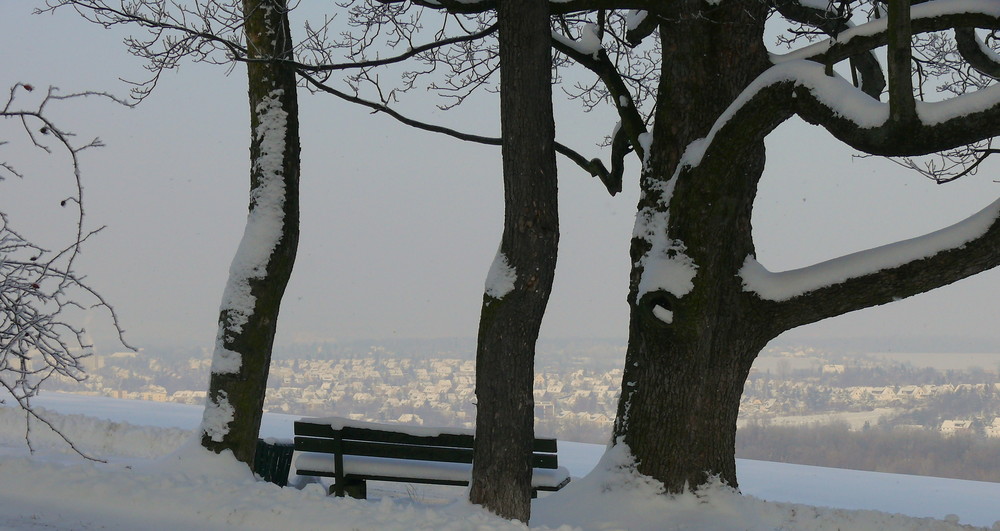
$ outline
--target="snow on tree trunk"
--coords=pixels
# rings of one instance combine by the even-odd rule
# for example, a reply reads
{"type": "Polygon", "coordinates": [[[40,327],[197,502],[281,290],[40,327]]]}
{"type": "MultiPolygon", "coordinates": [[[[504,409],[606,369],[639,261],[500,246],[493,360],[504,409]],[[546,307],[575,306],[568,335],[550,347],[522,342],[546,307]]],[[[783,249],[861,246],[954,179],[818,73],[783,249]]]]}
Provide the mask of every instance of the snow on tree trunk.
{"type": "MultiPolygon", "coordinates": [[[[299,148],[295,73],[277,62],[248,62],[248,76],[252,139],[249,213],[244,234],[232,263],[220,310],[219,327],[213,358],[207,403],[202,424],[202,446],[217,452],[228,449],[241,461],[252,464],[259,429],[273,342],[281,300],[293,266],[298,240],[298,206],[299,148]]],[[[246,39],[253,58],[290,57],[292,43],[290,39],[286,5],[283,0],[245,0],[244,5],[246,39]]]]}
{"type": "Polygon", "coordinates": [[[476,378],[477,422],[470,500],[504,517],[527,522],[530,515],[532,452],[534,429],[533,385],[535,344],[553,282],[558,244],[557,186],[550,76],[551,60],[548,3],[531,0],[511,0],[498,4],[500,56],[502,153],[505,196],[505,220],[501,244],[487,280],[479,329],[476,378]]]}

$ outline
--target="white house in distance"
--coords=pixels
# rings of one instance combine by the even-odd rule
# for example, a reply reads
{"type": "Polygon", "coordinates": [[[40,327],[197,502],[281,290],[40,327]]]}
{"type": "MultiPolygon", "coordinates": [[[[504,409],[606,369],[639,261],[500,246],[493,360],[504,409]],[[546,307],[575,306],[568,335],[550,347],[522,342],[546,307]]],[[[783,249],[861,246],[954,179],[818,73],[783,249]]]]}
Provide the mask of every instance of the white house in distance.
{"type": "Polygon", "coordinates": [[[995,417],[991,425],[986,426],[985,431],[986,436],[994,438],[1000,438],[1000,417],[995,417]]]}
{"type": "Polygon", "coordinates": [[[844,374],[846,369],[844,364],[827,364],[822,366],[822,374],[844,374]]]}
{"type": "Polygon", "coordinates": [[[971,432],[972,428],[972,420],[946,420],[943,421],[940,429],[941,433],[948,435],[971,432]]]}

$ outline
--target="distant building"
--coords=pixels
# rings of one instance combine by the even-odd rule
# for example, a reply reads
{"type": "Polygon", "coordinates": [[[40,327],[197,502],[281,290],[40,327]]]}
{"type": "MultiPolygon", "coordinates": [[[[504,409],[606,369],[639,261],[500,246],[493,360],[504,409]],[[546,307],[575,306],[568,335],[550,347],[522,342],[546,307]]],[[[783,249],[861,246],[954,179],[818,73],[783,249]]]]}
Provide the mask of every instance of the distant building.
{"type": "Polygon", "coordinates": [[[138,399],[142,400],[162,402],[167,401],[168,395],[164,387],[157,385],[148,385],[135,394],[138,399]]]}
{"type": "Polygon", "coordinates": [[[991,425],[985,427],[985,433],[987,437],[996,438],[1000,438],[1000,417],[995,417],[991,425]]]}
{"type": "Polygon", "coordinates": [[[940,432],[947,435],[952,435],[964,433],[970,433],[972,430],[972,420],[944,420],[940,428],[940,432]]]}
{"type": "Polygon", "coordinates": [[[169,401],[187,404],[202,404],[205,402],[207,395],[207,391],[185,390],[179,390],[172,394],[169,401]]]}
{"type": "Polygon", "coordinates": [[[925,393],[923,389],[919,386],[913,385],[908,385],[900,388],[898,393],[898,397],[902,399],[917,400],[921,399],[925,397],[925,393]]]}
{"type": "Polygon", "coordinates": [[[422,425],[424,422],[422,418],[418,415],[414,414],[401,414],[397,420],[398,422],[403,424],[418,425],[422,425]]]}
{"type": "Polygon", "coordinates": [[[879,401],[891,401],[897,398],[896,392],[893,387],[890,387],[877,387],[872,389],[871,393],[874,398],[879,401]]]}

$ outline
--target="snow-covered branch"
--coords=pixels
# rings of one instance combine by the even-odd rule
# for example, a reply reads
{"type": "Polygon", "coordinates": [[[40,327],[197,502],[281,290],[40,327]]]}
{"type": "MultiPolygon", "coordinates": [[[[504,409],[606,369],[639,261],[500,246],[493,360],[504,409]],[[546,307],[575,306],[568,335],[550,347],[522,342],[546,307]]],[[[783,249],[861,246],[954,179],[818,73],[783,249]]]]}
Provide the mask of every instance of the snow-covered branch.
{"type": "MultiPolygon", "coordinates": [[[[794,67],[800,71],[787,77],[795,86],[794,110],[806,121],[822,126],[851,147],[872,155],[909,157],[937,154],[949,168],[943,175],[932,164],[927,172],[941,183],[972,172],[984,156],[982,142],[1000,133],[1000,91],[964,73],[970,66],[962,63],[961,58],[970,58],[987,71],[997,55],[976,36],[973,27],[1000,28],[1000,7],[997,3],[966,0],[940,0],[914,5],[909,13],[894,13],[894,24],[884,15],[854,27],[842,23],[836,36],[782,56],[771,56],[776,66],[790,66],[804,59],[823,65],[826,76],[822,76],[818,68],[794,67]],[[894,44],[889,45],[890,87],[888,106],[880,101],[880,89],[866,88],[863,78],[860,91],[834,73],[830,65],[848,58],[868,57],[874,49],[889,44],[890,34],[895,36],[894,44]],[[914,86],[911,80],[910,36],[918,36],[920,57],[914,56],[919,74],[929,67],[938,73],[952,72],[957,79],[938,89],[958,95],[948,100],[933,102],[916,101],[916,94],[923,94],[923,86],[914,86]],[[942,42],[940,31],[955,29],[956,42],[942,42]]],[[[782,77],[785,73],[771,71],[760,77],[782,77]]],[[[902,163],[912,166],[913,162],[907,158],[902,163]]]]}
{"type": "Polygon", "coordinates": [[[963,59],[968,62],[971,66],[984,75],[996,79],[1000,79],[1000,55],[984,43],[976,34],[973,28],[955,28],[955,39],[957,48],[963,59]]]}
{"type": "MultiPolygon", "coordinates": [[[[801,0],[773,0],[774,8],[786,19],[815,29],[836,40],[842,32],[855,25],[851,21],[852,12],[848,9],[837,9],[833,2],[808,2],[801,0]]],[[[877,58],[871,50],[867,50],[862,53],[850,57],[851,72],[861,76],[855,83],[863,92],[877,99],[886,85],[885,75],[877,58]]],[[[785,39],[790,44],[801,32],[794,32],[796,36],[785,39]]],[[[837,5],[843,6],[843,2],[837,5]]]]}
{"type": "MultiPolygon", "coordinates": [[[[1000,3],[977,0],[935,0],[912,6],[910,13],[911,30],[914,35],[966,27],[1000,29],[1000,3]]],[[[888,18],[877,18],[847,29],[835,36],[782,55],[772,55],[772,62],[777,63],[806,59],[824,64],[833,64],[888,44],[888,18]]]]}
{"type": "MultiPolygon", "coordinates": [[[[647,11],[653,11],[664,8],[662,3],[651,0],[629,0],[625,2],[612,2],[608,0],[548,0],[551,15],[557,15],[604,9],[623,9],[647,11]]],[[[466,14],[482,13],[496,10],[498,0],[378,0],[384,4],[400,4],[407,3],[435,10],[446,10],[451,13],[466,14]]]]}
{"type": "MultiPolygon", "coordinates": [[[[53,87],[35,104],[21,103],[34,88],[31,84],[18,83],[11,88],[8,99],[0,111],[0,123],[13,125],[14,130],[21,128],[28,145],[48,153],[59,151],[69,154],[74,191],[70,196],[59,200],[61,206],[75,209],[74,235],[58,249],[48,250],[12,228],[8,215],[0,211],[0,385],[26,413],[26,441],[31,447],[30,430],[32,420],[49,424],[33,407],[31,400],[49,378],[65,378],[80,381],[86,378],[82,362],[93,350],[88,331],[73,322],[72,313],[77,310],[104,310],[109,316],[123,345],[129,347],[122,337],[123,331],[114,310],[96,290],[74,271],[75,260],[84,242],[101,229],[89,230],[85,225],[82,178],[79,157],[81,151],[102,145],[99,139],[79,144],[74,142],[72,133],[61,129],[47,116],[48,106],[54,102],[89,97],[115,98],[107,94],[92,92],[63,95],[53,87]]],[[[5,159],[0,166],[20,179],[26,175],[5,159]]],[[[53,428],[75,451],[74,444],[53,428]]],[[[0,145],[8,144],[5,138],[0,145]]]]}
{"type": "MultiPolygon", "coordinates": [[[[756,79],[717,121],[711,132],[701,144],[689,147],[688,164],[698,163],[704,150],[710,146],[715,134],[743,108],[761,106],[747,104],[752,100],[759,101],[763,92],[776,95],[775,104],[795,112],[806,121],[823,127],[840,140],[854,148],[869,154],[888,156],[916,156],[949,150],[1000,135],[1000,86],[994,86],[938,102],[914,102],[915,119],[892,119],[889,105],[871,97],[834,73],[830,75],[821,63],[810,61],[786,61],[775,65],[756,79]]],[[[744,116],[755,116],[765,111],[743,111],[744,116]]]]}
{"type": "Polygon", "coordinates": [[[748,257],[739,273],[746,291],[769,303],[763,319],[784,330],[856,310],[887,303],[944,286],[1000,265],[1000,198],[974,215],[952,226],[923,236],[844,256],[801,269],[777,273],[770,273],[752,257],[748,257]]]}
{"type": "Polygon", "coordinates": [[[806,121],[823,127],[840,140],[854,148],[869,154],[888,156],[916,156],[948,150],[1000,135],[1000,87],[995,86],[939,102],[915,102],[916,120],[892,120],[888,106],[861,94],[850,95],[851,85],[838,78],[823,79],[812,77],[809,84],[802,83],[796,86],[796,112],[806,121]],[[823,97],[828,91],[844,95],[859,106],[852,108],[841,101],[823,97]],[[869,112],[858,113],[859,107],[869,112]]]}

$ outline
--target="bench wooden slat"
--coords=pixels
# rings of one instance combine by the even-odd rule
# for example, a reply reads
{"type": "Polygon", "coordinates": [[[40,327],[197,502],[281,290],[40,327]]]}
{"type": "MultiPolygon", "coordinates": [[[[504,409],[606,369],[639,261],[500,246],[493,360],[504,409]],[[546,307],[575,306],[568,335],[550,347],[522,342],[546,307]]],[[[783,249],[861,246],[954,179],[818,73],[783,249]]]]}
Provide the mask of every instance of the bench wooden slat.
{"type": "MultiPolygon", "coordinates": [[[[342,440],[342,452],[347,455],[443,462],[472,463],[473,450],[469,448],[455,448],[434,446],[402,445],[386,444],[374,442],[347,440],[342,440]]],[[[301,437],[297,437],[296,442],[296,450],[303,451],[329,453],[337,453],[337,444],[335,440],[301,437]]]]}
{"type": "MultiPolygon", "coordinates": [[[[377,442],[466,448],[474,448],[474,436],[469,434],[441,434],[434,436],[419,436],[405,433],[346,426],[339,430],[335,429],[330,424],[319,424],[300,421],[295,421],[295,434],[314,437],[332,438],[336,437],[338,432],[343,439],[353,439],[377,442]]],[[[557,440],[552,438],[536,438],[533,443],[533,452],[557,453],[557,440]]]]}
{"type": "Polygon", "coordinates": [[[435,479],[412,477],[400,477],[362,474],[350,474],[346,477],[353,478],[362,478],[366,480],[394,482],[400,482],[424,484],[431,484],[455,486],[468,486],[470,482],[457,480],[435,479]]]}
{"type": "MultiPolygon", "coordinates": [[[[301,451],[336,454],[340,452],[346,455],[352,455],[411,460],[464,463],[470,465],[473,461],[473,450],[468,448],[452,448],[432,446],[406,445],[398,445],[349,440],[338,441],[334,439],[325,439],[305,437],[295,437],[295,449],[301,451]],[[338,443],[342,449],[338,451],[338,443]]],[[[558,457],[554,454],[536,454],[532,456],[532,468],[558,469],[558,457]]]]}
{"type": "Polygon", "coordinates": [[[375,430],[348,426],[338,430],[329,425],[315,424],[304,422],[295,422],[295,435],[331,438],[336,437],[338,432],[343,439],[353,439],[379,442],[468,448],[472,448],[474,443],[474,436],[465,434],[442,434],[435,436],[420,436],[397,432],[375,430]]]}
{"type": "MultiPolygon", "coordinates": [[[[374,475],[364,475],[348,474],[346,478],[362,478],[366,480],[413,483],[458,486],[469,486],[469,481],[434,479],[411,477],[401,477],[374,475]]],[[[564,487],[570,482],[570,478],[567,478],[559,484],[554,486],[537,486],[533,487],[534,491],[556,492],[564,487]]],[[[327,477],[335,477],[334,473],[322,471],[298,470],[297,473],[304,476],[327,477]]]]}
{"type": "Polygon", "coordinates": [[[472,449],[474,445],[474,436],[462,434],[442,434],[435,436],[418,436],[399,432],[381,431],[352,427],[344,427],[341,431],[341,437],[346,440],[352,439],[376,442],[410,445],[436,446],[472,449]]]}
{"type": "Polygon", "coordinates": [[[535,453],[532,457],[532,467],[535,468],[556,469],[559,467],[558,462],[558,458],[556,454],[543,454],[535,453]]]}
{"type": "Polygon", "coordinates": [[[332,472],[324,471],[319,471],[304,469],[296,469],[296,474],[302,476],[328,477],[336,477],[336,473],[332,472]]]}
{"type": "Polygon", "coordinates": [[[557,439],[535,438],[533,445],[533,452],[549,453],[553,454],[557,454],[557,439]]]}
{"type": "Polygon", "coordinates": [[[294,440],[295,451],[328,453],[338,453],[337,449],[339,442],[332,439],[322,439],[296,436],[294,440]]]}
{"type": "Polygon", "coordinates": [[[413,460],[462,463],[472,464],[473,452],[472,448],[453,448],[430,446],[402,445],[375,443],[361,441],[343,440],[345,454],[352,455],[413,460]]]}

